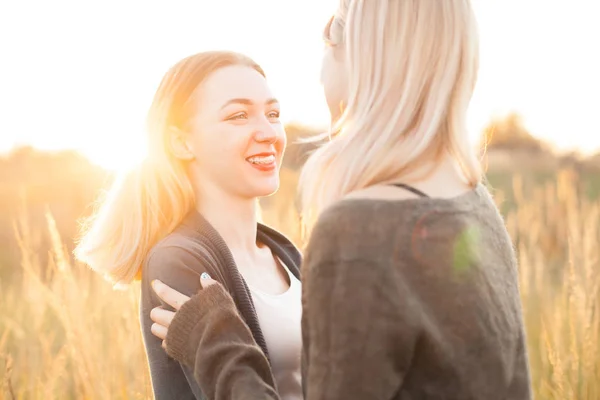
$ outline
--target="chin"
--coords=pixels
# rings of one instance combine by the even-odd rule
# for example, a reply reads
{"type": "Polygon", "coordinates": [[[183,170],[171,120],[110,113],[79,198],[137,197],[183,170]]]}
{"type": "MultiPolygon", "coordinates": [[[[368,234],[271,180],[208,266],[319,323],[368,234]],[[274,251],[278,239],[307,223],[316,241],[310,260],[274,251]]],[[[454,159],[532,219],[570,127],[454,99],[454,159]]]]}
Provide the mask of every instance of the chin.
{"type": "Polygon", "coordinates": [[[255,197],[266,197],[270,196],[274,194],[278,191],[280,185],[279,184],[279,179],[268,182],[264,182],[255,186],[254,187],[255,197]]]}
{"type": "Polygon", "coordinates": [[[329,109],[330,117],[330,121],[331,125],[333,125],[339,120],[343,113],[342,103],[338,102],[328,101],[327,104],[329,109]]]}

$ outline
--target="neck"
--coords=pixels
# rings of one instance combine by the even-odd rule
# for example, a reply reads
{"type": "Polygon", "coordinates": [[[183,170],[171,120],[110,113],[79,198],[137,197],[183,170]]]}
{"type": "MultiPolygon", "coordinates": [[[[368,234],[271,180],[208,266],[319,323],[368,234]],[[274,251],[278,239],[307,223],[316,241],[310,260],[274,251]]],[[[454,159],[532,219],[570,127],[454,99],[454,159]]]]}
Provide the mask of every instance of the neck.
{"type": "Polygon", "coordinates": [[[449,155],[444,153],[439,159],[426,162],[419,168],[395,181],[416,185],[425,192],[434,197],[453,197],[469,189],[469,185],[464,174],[455,160],[449,155]]]}
{"type": "Polygon", "coordinates": [[[199,213],[212,225],[223,238],[225,242],[233,254],[251,254],[257,251],[256,237],[257,233],[257,210],[258,204],[256,199],[247,199],[236,197],[219,190],[214,190],[209,194],[197,195],[196,208],[199,213]]]}

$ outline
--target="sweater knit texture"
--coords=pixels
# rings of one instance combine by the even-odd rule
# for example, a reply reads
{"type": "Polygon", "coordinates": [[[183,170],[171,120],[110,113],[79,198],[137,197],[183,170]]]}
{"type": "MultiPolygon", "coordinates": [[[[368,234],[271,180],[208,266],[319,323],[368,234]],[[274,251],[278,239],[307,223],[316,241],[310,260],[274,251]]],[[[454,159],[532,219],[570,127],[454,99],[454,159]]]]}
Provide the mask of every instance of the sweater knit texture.
{"type": "MultiPolygon", "coordinates": [[[[402,200],[346,199],[335,204],[321,215],[310,238],[302,268],[303,386],[306,400],[442,400],[527,400],[532,398],[525,334],[519,290],[516,257],[503,221],[487,189],[479,184],[475,189],[454,198],[414,198],[402,200]]],[[[213,292],[220,292],[220,310],[209,308],[199,292],[176,314],[167,337],[167,350],[188,365],[195,365],[194,376],[201,381],[206,370],[214,367],[203,362],[199,350],[207,334],[204,321],[211,321],[207,313],[219,311],[229,317],[220,330],[236,338],[227,340],[220,363],[236,362],[239,369],[260,371],[261,364],[248,355],[260,349],[255,343],[244,341],[246,327],[241,319],[234,316],[234,302],[222,287],[216,286],[213,292]],[[186,349],[177,350],[173,343],[186,343],[186,349]]],[[[235,399],[246,399],[245,393],[266,382],[259,372],[244,379],[247,390],[240,388],[235,399]]],[[[277,399],[277,393],[263,391],[257,399],[277,399]]]]}
{"type": "Polygon", "coordinates": [[[303,269],[303,343],[305,398],[309,400],[366,399],[524,400],[532,397],[518,282],[516,257],[503,221],[487,189],[481,184],[474,189],[455,198],[414,198],[403,200],[345,199],[327,210],[318,221],[305,254],[303,269]]]}

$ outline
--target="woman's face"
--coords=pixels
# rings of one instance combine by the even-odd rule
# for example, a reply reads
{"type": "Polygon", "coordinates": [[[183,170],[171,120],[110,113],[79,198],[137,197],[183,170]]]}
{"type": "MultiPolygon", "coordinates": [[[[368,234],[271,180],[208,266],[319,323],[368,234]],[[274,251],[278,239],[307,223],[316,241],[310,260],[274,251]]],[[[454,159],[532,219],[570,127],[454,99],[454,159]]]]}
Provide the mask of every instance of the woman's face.
{"type": "Polygon", "coordinates": [[[346,71],[344,50],[341,44],[341,35],[340,28],[335,25],[333,16],[324,29],[323,38],[325,42],[325,46],[322,60],[321,73],[321,82],[323,86],[325,96],[331,115],[331,121],[334,122],[342,115],[343,108],[347,101],[348,93],[347,71],[346,71]]]}
{"type": "Polygon", "coordinates": [[[250,66],[229,66],[220,69],[210,75],[203,83],[196,96],[197,111],[191,122],[192,131],[188,138],[189,149],[193,154],[194,158],[191,164],[191,172],[194,185],[199,189],[201,195],[216,189],[244,198],[255,198],[272,194],[279,188],[279,172],[286,143],[286,135],[279,117],[279,103],[274,97],[264,77],[250,66]]]}

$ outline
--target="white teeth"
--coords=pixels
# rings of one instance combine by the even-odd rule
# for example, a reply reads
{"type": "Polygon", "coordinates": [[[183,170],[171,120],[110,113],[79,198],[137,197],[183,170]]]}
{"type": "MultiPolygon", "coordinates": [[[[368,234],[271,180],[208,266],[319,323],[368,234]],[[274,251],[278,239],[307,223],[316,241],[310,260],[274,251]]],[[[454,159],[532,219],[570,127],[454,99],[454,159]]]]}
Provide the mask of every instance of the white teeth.
{"type": "Polygon", "coordinates": [[[256,156],[246,159],[250,162],[254,164],[269,164],[274,162],[275,161],[275,157],[274,155],[271,155],[267,156],[256,156]]]}

